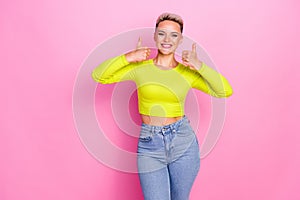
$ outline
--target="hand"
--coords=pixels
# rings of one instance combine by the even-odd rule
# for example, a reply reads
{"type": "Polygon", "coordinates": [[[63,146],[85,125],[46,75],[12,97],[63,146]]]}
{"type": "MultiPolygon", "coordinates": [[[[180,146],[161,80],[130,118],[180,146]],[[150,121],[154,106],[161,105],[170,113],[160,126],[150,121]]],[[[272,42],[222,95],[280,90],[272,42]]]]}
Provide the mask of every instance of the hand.
{"type": "Polygon", "coordinates": [[[134,62],[140,62],[146,60],[150,55],[151,50],[147,47],[142,47],[142,41],[140,36],[139,38],[136,49],[130,52],[125,54],[126,59],[129,63],[134,62]]]}
{"type": "Polygon", "coordinates": [[[197,58],[196,45],[194,42],[192,46],[192,51],[184,50],[182,53],[182,58],[183,64],[187,66],[191,69],[195,70],[199,70],[201,68],[202,64],[202,62],[197,58]]]}

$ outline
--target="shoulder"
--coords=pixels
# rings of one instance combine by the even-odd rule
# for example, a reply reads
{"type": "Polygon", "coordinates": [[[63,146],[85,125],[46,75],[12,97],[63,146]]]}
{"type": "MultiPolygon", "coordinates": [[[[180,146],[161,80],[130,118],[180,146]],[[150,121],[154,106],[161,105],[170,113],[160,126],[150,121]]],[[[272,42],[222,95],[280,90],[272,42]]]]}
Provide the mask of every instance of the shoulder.
{"type": "Polygon", "coordinates": [[[177,71],[187,80],[191,83],[193,82],[201,76],[196,70],[193,70],[181,63],[178,66],[176,71],[177,71]]]}
{"type": "Polygon", "coordinates": [[[190,67],[183,65],[185,64],[179,63],[177,67],[177,71],[182,74],[189,76],[193,76],[198,74],[198,72],[189,68],[190,67]]]}

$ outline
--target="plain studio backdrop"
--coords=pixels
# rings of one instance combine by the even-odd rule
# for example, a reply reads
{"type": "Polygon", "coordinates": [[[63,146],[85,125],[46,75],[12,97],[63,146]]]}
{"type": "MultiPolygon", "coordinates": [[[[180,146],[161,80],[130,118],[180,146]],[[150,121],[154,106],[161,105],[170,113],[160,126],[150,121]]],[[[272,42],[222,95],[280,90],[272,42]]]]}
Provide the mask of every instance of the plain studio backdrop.
{"type": "MultiPolygon", "coordinates": [[[[255,0],[203,1],[162,1],[156,0],[144,2],[135,0],[123,1],[44,0],[44,1],[5,0],[0,2],[0,58],[1,62],[0,85],[1,96],[0,103],[0,154],[1,158],[0,173],[0,200],[61,200],[65,199],[82,200],[138,200],[143,198],[137,174],[125,172],[113,169],[96,159],[83,144],[74,123],[72,103],[73,90],[77,75],[89,53],[106,40],[125,31],[145,27],[153,27],[158,15],[166,11],[177,13],[183,17],[185,23],[184,34],[194,40],[204,48],[218,69],[232,84],[234,92],[233,96],[226,100],[226,116],[220,139],[210,154],[201,160],[201,168],[192,190],[191,200],[218,200],[222,199],[239,200],[267,199],[272,200],[300,200],[299,186],[300,182],[300,155],[299,115],[300,45],[300,2],[292,0],[259,1],[255,0]]],[[[135,151],[136,138],[125,134],[116,126],[110,107],[103,108],[99,102],[111,102],[102,98],[114,86],[98,86],[95,97],[95,105],[99,123],[105,122],[106,137],[115,145],[128,151],[135,151]]],[[[196,92],[200,102],[199,111],[203,120],[196,134],[202,143],[206,128],[210,121],[211,109],[209,96],[196,92]]],[[[133,119],[138,119],[137,108],[133,106],[136,101],[134,94],[131,101],[133,119]]],[[[117,49],[122,43],[112,47],[117,49]]]]}

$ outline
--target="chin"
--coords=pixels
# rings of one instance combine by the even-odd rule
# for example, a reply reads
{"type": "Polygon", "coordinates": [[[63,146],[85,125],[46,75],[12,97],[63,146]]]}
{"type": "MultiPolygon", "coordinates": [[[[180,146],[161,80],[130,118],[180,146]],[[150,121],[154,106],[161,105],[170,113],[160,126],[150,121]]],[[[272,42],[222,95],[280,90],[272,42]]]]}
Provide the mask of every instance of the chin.
{"type": "Polygon", "coordinates": [[[158,48],[159,53],[164,55],[168,55],[176,53],[173,51],[167,51],[159,49],[158,48]]]}

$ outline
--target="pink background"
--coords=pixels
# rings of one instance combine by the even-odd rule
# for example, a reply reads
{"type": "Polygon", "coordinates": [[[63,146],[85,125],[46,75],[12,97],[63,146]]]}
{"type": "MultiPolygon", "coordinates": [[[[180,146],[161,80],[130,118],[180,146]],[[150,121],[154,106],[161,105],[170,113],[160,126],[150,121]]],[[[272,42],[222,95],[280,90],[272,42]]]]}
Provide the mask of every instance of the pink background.
{"type": "Polygon", "coordinates": [[[212,152],[202,160],[201,169],[192,191],[191,199],[204,199],[217,200],[222,199],[241,200],[264,199],[279,200],[286,199],[293,200],[300,199],[299,187],[300,183],[300,164],[299,105],[300,99],[298,82],[300,78],[300,11],[300,4],[296,0],[250,1],[231,0],[227,1],[165,1],[155,0],[148,2],[134,0],[126,1],[85,1],[81,0],[63,1],[33,1],[9,0],[0,2],[0,56],[1,60],[0,87],[1,95],[0,114],[0,154],[1,158],[0,173],[0,200],[40,200],[61,199],[86,200],[107,199],[111,200],[143,199],[137,175],[114,170],[100,163],[89,154],[82,144],[74,126],[72,110],[72,92],[77,73],[86,57],[96,46],[110,37],[124,31],[136,28],[153,26],[157,16],[166,10],[180,14],[185,20],[184,34],[192,38],[203,46],[208,52],[218,68],[230,81],[234,89],[234,95],[227,100],[227,115],[221,138],[212,152]]]}

